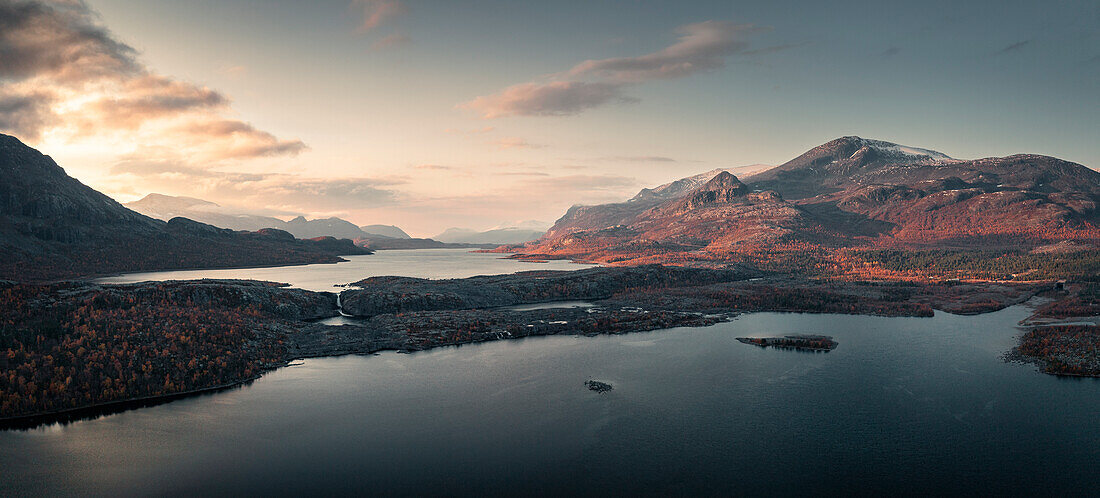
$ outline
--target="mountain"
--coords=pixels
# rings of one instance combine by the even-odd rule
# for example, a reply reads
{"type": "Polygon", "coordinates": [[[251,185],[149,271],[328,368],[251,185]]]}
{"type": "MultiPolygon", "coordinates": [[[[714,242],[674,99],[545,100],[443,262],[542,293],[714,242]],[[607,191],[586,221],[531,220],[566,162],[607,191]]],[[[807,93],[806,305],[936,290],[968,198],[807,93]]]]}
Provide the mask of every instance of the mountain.
{"type": "Polygon", "coordinates": [[[531,254],[624,263],[726,260],[740,254],[788,248],[932,247],[1029,250],[1060,243],[1085,247],[1100,244],[1100,173],[1080,165],[1046,156],[1024,155],[961,161],[936,151],[857,137],[843,137],[814,148],[784,164],[746,177],[743,183],[727,171],[715,170],[645,190],[625,202],[593,206],[573,206],[537,241],[505,249],[531,254]]]}
{"type": "Polygon", "coordinates": [[[321,219],[308,220],[301,215],[285,223],[285,230],[300,238],[311,238],[321,236],[332,236],[332,237],[353,239],[370,235],[361,230],[357,225],[342,219],[334,217],[321,219]]]}
{"type": "Polygon", "coordinates": [[[376,224],[372,225],[365,225],[358,228],[369,235],[375,235],[397,239],[410,239],[411,237],[399,227],[391,225],[383,225],[376,224]]]}
{"type": "Polygon", "coordinates": [[[408,235],[398,227],[390,225],[370,225],[359,227],[350,222],[337,217],[309,220],[301,215],[287,222],[274,217],[235,213],[213,202],[195,198],[152,193],[141,199],[124,205],[129,208],[150,217],[167,221],[175,217],[182,217],[223,228],[238,230],[256,231],[265,228],[272,228],[287,231],[297,238],[304,239],[326,236],[351,239],[368,239],[385,238],[410,239],[408,235]]]}
{"type": "Polygon", "coordinates": [[[460,228],[450,228],[431,238],[443,242],[452,243],[502,245],[509,244],[520,244],[539,239],[546,230],[546,225],[540,222],[533,221],[517,222],[514,226],[502,226],[484,231],[460,228]]]}
{"type": "Polygon", "coordinates": [[[1100,221],[1100,173],[1084,166],[1048,156],[1026,154],[971,160],[957,160],[939,152],[857,137],[843,137],[821,145],[780,166],[745,179],[752,188],[773,190],[802,207],[825,225],[850,232],[852,236],[874,237],[879,244],[920,246],[1025,247],[1062,240],[1094,240],[1100,221]]]}
{"type": "MultiPolygon", "coordinates": [[[[265,228],[275,228],[287,231],[286,222],[273,217],[232,213],[216,203],[196,198],[150,193],[142,199],[124,204],[127,208],[150,217],[166,221],[176,217],[182,217],[223,228],[234,230],[256,231],[265,228]]],[[[310,238],[299,234],[292,232],[298,238],[310,238]]]]}
{"type": "Polygon", "coordinates": [[[251,232],[237,232],[178,217],[165,222],[135,212],[67,175],[53,160],[11,136],[0,134],[0,278],[21,281],[60,279],[106,273],[185,268],[254,266],[333,262],[340,261],[338,255],[370,253],[346,240],[323,238],[315,240],[298,240],[285,231],[268,229],[251,232]]]}

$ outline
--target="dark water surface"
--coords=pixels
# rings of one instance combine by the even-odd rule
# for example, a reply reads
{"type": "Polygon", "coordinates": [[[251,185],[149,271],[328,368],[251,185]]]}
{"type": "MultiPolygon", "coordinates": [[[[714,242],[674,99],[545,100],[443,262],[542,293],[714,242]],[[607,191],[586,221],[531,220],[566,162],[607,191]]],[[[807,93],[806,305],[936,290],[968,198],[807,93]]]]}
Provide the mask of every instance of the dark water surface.
{"type": "Polygon", "coordinates": [[[1029,313],[1020,306],[971,318],[940,313],[930,318],[758,313],[712,327],[593,337],[546,337],[445,348],[419,353],[316,359],[270,373],[243,388],[75,423],[22,431],[0,432],[0,494],[144,495],[483,494],[901,494],[1096,494],[1100,486],[1100,381],[1042,376],[1032,366],[1004,363],[999,356],[1014,345],[1015,323],[1029,313]],[[736,342],[735,336],[813,333],[833,335],[841,344],[834,352],[813,354],[760,348],[736,342]],[[597,395],[582,384],[590,377],[614,384],[613,391],[597,395]]]}

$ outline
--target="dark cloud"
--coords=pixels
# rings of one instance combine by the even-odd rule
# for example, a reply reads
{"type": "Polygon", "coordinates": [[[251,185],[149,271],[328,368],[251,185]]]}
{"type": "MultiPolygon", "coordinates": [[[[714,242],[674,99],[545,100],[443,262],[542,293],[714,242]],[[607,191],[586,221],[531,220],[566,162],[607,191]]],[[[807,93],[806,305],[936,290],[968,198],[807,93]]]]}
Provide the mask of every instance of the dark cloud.
{"type": "Polygon", "coordinates": [[[135,60],[136,50],[114,39],[106,29],[96,24],[90,9],[82,2],[56,2],[0,0],[0,78],[14,80],[43,75],[62,81],[78,81],[98,77],[122,75],[140,72],[140,66],[135,60]]]}
{"type": "Polygon", "coordinates": [[[0,129],[9,131],[28,140],[38,140],[41,131],[52,123],[54,118],[48,104],[50,99],[48,95],[32,93],[20,95],[10,95],[0,92],[0,129]]]}
{"type": "Polygon", "coordinates": [[[108,29],[99,24],[98,15],[81,0],[0,0],[0,81],[5,84],[0,93],[0,130],[16,134],[28,140],[35,140],[48,130],[60,128],[71,138],[85,138],[121,132],[131,135],[151,124],[164,129],[164,122],[188,122],[185,133],[167,133],[141,136],[141,140],[190,147],[191,151],[179,151],[180,155],[197,155],[204,159],[243,158],[297,154],[307,148],[300,140],[282,140],[247,123],[222,117],[229,111],[229,98],[210,88],[156,74],[139,62],[134,49],[115,39],[108,29]]]}

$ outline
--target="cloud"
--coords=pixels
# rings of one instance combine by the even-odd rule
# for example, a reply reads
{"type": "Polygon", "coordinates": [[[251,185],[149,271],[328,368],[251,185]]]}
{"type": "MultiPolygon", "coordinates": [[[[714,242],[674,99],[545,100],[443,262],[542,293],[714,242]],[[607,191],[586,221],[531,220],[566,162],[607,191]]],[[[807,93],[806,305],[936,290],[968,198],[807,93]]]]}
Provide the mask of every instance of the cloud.
{"type": "Polygon", "coordinates": [[[296,212],[315,213],[321,211],[356,209],[394,204],[401,195],[391,187],[403,184],[405,180],[398,178],[370,178],[360,177],[326,178],[303,177],[289,174],[236,172],[197,167],[187,162],[164,156],[157,150],[143,150],[124,156],[113,166],[111,172],[122,177],[131,176],[141,179],[141,188],[147,192],[175,192],[207,199],[280,212],[296,212]],[[182,185],[186,191],[179,192],[182,185]]]}
{"type": "Polygon", "coordinates": [[[116,40],[107,30],[94,22],[95,18],[83,2],[57,2],[2,0],[0,4],[0,78],[14,80],[43,75],[62,81],[80,81],[92,78],[132,74],[142,71],[135,59],[136,50],[116,40]]]}
{"type": "Polygon", "coordinates": [[[504,137],[492,142],[502,149],[522,149],[543,148],[545,145],[529,143],[527,140],[519,137],[504,137]]]}
{"type": "Polygon", "coordinates": [[[257,194],[269,200],[308,204],[323,209],[342,208],[346,209],[366,205],[390,204],[396,199],[396,192],[381,187],[393,185],[393,181],[365,178],[316,179],[302,179],[298,177],[279,175],[270,178],[257,184],[257,194]]]}
{"type": "Polygon", "coordinates": [[[592,204],[620,201],[629,196],[631,190],[639,187],[639,182],[634,178],[615,175],[585,174],[554,176],[543,174],[515,175],[517,181],[511,188],[496,190],[491,192],[469,193],[461,195],[432,197],[412,200],[403,205],[403,209],[414,210],[425,210],[431,213],[445,212],[451,215],[466,215],[483,217],[487,219],[499,219],[501,212],[522,213],[526,216],[549,210],[560,211],[577,202],[592,204]]]}
{"type": "Polygon", "coordinates": [[[902,50],[898,47],[890,47],[885,50],[878,55],[885,58],[896,56],[902,50]]]}
{"type": "Polygon", "coordinates": [[[681,35],[676,43],[660,51],[636,57],[625,57],[583,61],[570,69],[567,74],[573,76],[594,75],[607,80],[622,82],[640,82],[658,79],[680,78],[699,72],[723,67],[727,57],[746,50],[749,45],[744,39],[747,35],[761,31],[761,28],[748,24],[736,24],[726,21],[706,21],[679,27],[676,31],[681,35]]]}
{"type": "Polygon", "coordinates": [[[151,120],[168,117],[174,117],[191,111],[212,110],[223,108],[228,105],[228,99],[219,93],[208,88],[149,74],[127,80],[121,84],[118,93],[105,94],[82,105],[80,115],[73,117],[79,119],[84,118],[89,128],[105,127],[132,130],[151,120]]]}
{"type": "Polygon", "coordinates": [[[360,32],[367,32],[380,26],[389,20],[403,15],[407,12],[407,8],[403,2],[396,0],[353,0],[352,6],[361,8],[363,13],[363,20],[359,27],[360,32]]]}
{"type": "Polygon", "coordinates": [[[180,132],[189,135],[193,143],[200,143],[215,140],[222,144],[217,149],[210,151],[205,157],[211,159],[234,159],[289,155],[295,156],[309,148],[300,140],[282,140],[267,132],[257,129],[250,124],[234,120],[201,120],[179,128],[180,132]]]}
{"type": "Polygon", "coordinates": [[[494,94],[480,96],[456,107],[478,112],[485,119],[513,116],[556,116],[575,115],[590,109],[612,103],[630,103],[639,101],[623,94],[625,86],[656,80],[681,78],[723,67],[727,58],[738,54],[746,56],[767,54],[795,46],[786,45],[749,50],[748,37],[766,29],[752,25],[711,20],[682,26],[675,31],[680,35],[675,43],[659,51],[639,56],[588,60],[578,63],[566,72],[552,75],[549,82],[528,82],[510,86],[494,94]]]}
{"type": "Polygon", "coordinates": [[[669,157],[659,156],[606,156],[599,159],[606,161],[625,162],[677,162],[677,160],[669,157]]]}
{"type": "Polygon", "coordinates": [[[415,169],[430,170],[442,171],[447,170],[453,170],[454,168],[450,166],[441,165],[435,164],[423,164],[414,166],[415,169]]]}
{"type": "Polygon", "coordinates": [[[112,138],[122,146],[134,143],[174,150],[181,156],[207,159],[245,158],[297,154],[306,148],[302,141],[280,139],[247,123],[226,117],[231,112],[229,99],[213,89],[155,73],[137,60],[137,52],[130,46],[117,40],[108,29],[98,24],[98,15],[80,0],[0,0],[0,118],[0,131],[13,133],[33,142],[47,134],[63,142],[87,141],[108,144],[112,138]]]}
{"type": "Polygon", "coordinates": [[[548,173],[539,171],[513,171],[509,172],[505,172],[495,173],[499,176],[518,176],[541,177],[545,177],[552,176],[548,173]]]}
{"type": "Polygon", "coordinates": [[[458,105],[459,108],[477,111],[484,118],[489,119],[516,115],[521,116],[560,116],[577,114],[585,110],[611,102],[629,103],[637,100],[622,95],[622,85],[618,84],[597,82],[593,83],[574,81],[556,81],[544,84],[526,83],[511,86],[494,95],[480,96],[471,101],[458,105]]]}
{"type": "Polygon", "coordinates": [[[0,129],[10,131],[28,140],[38,140],[41,131],[54,121],[54,117],[46,103],[50,99],[47,94],[36,93],[32,92],[24,94],[9,94],[0,90],[0,129]]]}
{"type": "Polygon", "coordinates": [[[1019,51],[1033,42],[1033,40],[1029,39],[1011,44],[1005,47],[998,51],[995,55],[1001,55],[1015,52],[1019,51]]]}
{"type": "Polygon", "coordinates": [[[491,126],[488,126],[480,128],[471,130],[465,130],[453,128],[449,128],[443,131],[449,134],[469,135],[489,133],[495,130],[495,127],[491,126]]]}

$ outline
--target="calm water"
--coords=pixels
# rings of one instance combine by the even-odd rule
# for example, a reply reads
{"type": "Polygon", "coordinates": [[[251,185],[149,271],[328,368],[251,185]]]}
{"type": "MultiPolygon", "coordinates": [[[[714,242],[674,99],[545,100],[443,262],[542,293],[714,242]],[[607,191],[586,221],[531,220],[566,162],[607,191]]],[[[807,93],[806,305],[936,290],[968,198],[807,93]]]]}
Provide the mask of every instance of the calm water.
{"type": "Polygon", "coordinates": [[[268,374],[247,387],[61,426],[0,433],[0,494],[148,495],[457,494],[786,494],[914,494],[971,492],[985,494],[1095,494],[1100,487],[1100,381],[1042,376],[1032,366],[1004,363],[999,356],[1014,345],[1015,323],[1029,313],[1020,306],[969,318],[940,313],[932,318],[892,318],[860,316],[757,313],[715,326],[598,337],[547,337],[446,348],[413,354],[390,353],[309,360],[268,374]],[[823,332],[841,343],[834,352],[814,354],[756,348],[736,342],[735,336],[823,332]],[[582,382],[591,378],[613,383],[614,390],[602,395],[586,390],[582,382]]]}
{"type": "Polygon", "coordinates": [[[229,279],[250,279],[290,283],[294,287],[316,291],[339,291],[333,286],[360,280],[372,276],[395,275],[434,279],[451,278],[463,278],[478,275],[512,273],[531,270],[574,270],[594,266],[573,263],[566,261],[550,261],[546,263],[530,263],[517,260],[502,259],[502,254],[473,253],[468,249],[419,249],[415,250],[393,250],[379,251],[371,255],[342,256],[349,261],[333,264],[319,264],[283,267],[207,270],[190,270],[135,273],[103,278],[96,281],[106,283],[130,283],[146,281],[181,280],[208,278],[229,279]]]}

